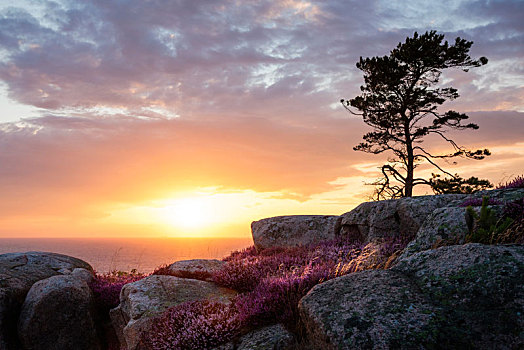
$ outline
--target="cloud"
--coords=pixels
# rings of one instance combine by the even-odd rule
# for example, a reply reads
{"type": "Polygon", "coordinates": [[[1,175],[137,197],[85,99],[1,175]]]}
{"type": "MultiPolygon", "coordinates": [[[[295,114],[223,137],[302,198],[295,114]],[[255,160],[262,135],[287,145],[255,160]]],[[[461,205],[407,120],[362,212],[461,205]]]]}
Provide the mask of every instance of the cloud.
{"type": "MultiPolygon", "coordinates": [[[[74,211],[88,214],[100,203],[131,203],[149,199],[168,198],[175,193],[201,187],[216,187],[226,190],[252,190],[260,192],[282,192],[284,198],[306,199],[313,195],[338,189],[335,179],[363,175],[354,164],[375,162],[379,165],[383,158],[351,150],[364,133],[365,125],[358,119],[331,119],[315,125],[293,125],[269,121],[261,118],[241,118],[197,120],[172,119],[168,120],[145,120],[121,116],[102,118],[49,116],[25,120],[17,124],[3,124],[0,133],[0,190],[3,194],[0,210],[3,216],[26,211],[53,214],[74,211]]],[[[476,148],[511,146],[522,141],[522,112],[484,112],[471,114],[472,120],[480,125],[479,131],[458,132],[450,135],[465,147],[476,148]]],[[[446,150],[445,145],[437,140],[428,140],[427,146],[437,150],[446,150]]]]}
{"type": "Polygon", "coordinates": [[[23,210],[51,212],[72,211],[74,206],[85,209],[99,201],[110,202],[127,202],[166,197],[176,192],[199,187],[221,187],[225,189],[250,189],[261,192],[283,191],[290,196],[307,196],[335,187],[327,183],[350,170],[349,165],[360,156],[352,152],[348,138],[356,138],[355,120],[333,120],[329,123],[310,128],[273,123],[263,119],[197,120],[145,120],[117,117],[95,119],[91,118],[46,116],[42,118],[25,120],[16,126],[5,124],[0,134],[1,151],[0,188],[4,199],[0,204],[2,214],[23,210]]]}
{"type": "MultiPolygon", "coordinates": [[[[469,113],[481,128],[476,132],[456,134],[457,141],[469,147],[508,147],[522,141],[524,92],[522,1],[452,1],[430,4],[425,1],[398,2],[381,0],[363,1],[192,1],[74,1],[64,0],[38,2],[0,9],[0,77],[11,101],[40,108],[41,117],[0,124],[0,216],[19,215],[29,212],[44,215],[105,215],[104,205],[167,197],[178,191],[211,185],[225,190],[282,191],[284,198],[304,199],[341,190],[342,177],[354,184],[367,174],[356,165],[379,163],[384,159],[351,150],[367,129],[360,119],[347,117],[337,101],[359,95],[363,74],[354,66],[360,56],[386,55],[399,42],[416,32],[436,29],[452,41],[457,35],[473,41],[472,56],[488,56],[489,64],[466,73],[454,71],[443,74],[443,84],[457,87],[462,97],[443,106],[469,113]]],[[[430,146],[440,149],[440,143],[428,141],[430,146]]]]}
{"type": "MultiPolygon", "coordinates": [[[[280,2],[223,1],[219,3],[135,1],[125,3],[99,1],[89,2],[48,2],[38,11],[32,8],[4,10],[0,19],[0,43],[4,53],[0,66],[0,78],[7,83],[10,97],[19,102],[55,111],[59,109],[116,108],[130,114],[145,113],[149,107],[167,115],[176,115],[188,118],[204,115],[252,115],[254,110],[267,117],[283,111],[295,110],[295,116],[327,113],[329,106],[341,97],[349,97],[358,93],[361,75],[354,65],[359,56],[384,55],[397,43],[417,30],[421,31],[441,27],[451,37],[461,35],[475,42],[473,53],[490,57],[496,69],[482,71],[480,80],[492,81],[502,74],[522,77],[522,68],[518,63],[522,58],[522,26],[516,14],[523,11],[519,2],[482,3],[467,1],[458,6],[430,7],[419,2],[407,7],[384,1],[358,2],[331,1],[327,2],[290,1],[280,2]],[[435,20],[449,17],[454,24],[435,20]],[[444,17],[445,9],[454,11],[444,17]],[[504,64],[496,66],[500,60],[506,60],[504,64]],[[265,102],[270,99],[274,101],[270,106],[265,102]]],[[[522,81],[513,79],[504,90],[520,89],[520,97],[507,100],[508,109],[522,108],[522,81]]],[[[463,102],[479,101],[475,89],[463,92],[463,102]]],[[[492,92],[488,84],[480,82],[481,93],[492,92]]]]}

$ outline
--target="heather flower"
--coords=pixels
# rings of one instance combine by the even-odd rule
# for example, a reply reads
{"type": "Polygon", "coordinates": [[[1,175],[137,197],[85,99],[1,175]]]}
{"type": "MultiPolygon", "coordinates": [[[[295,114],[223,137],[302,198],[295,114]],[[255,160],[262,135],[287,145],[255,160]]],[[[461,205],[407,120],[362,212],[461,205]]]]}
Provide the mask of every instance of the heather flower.
{"type": "Polygon", "coordinates": [[[120,291],[124,285],[144,278],[147,275],[134,272],[130,273],[119,271],[112,271],[112,272],[101,274],[96,273],[94,278],[90,285],[94,295],[96,303],[101,310],[106,313],[111,309],[118,306],[120,291]]]}
{"type": "MultiPolygon", "coordinates": [[[[220,285],[232,288],[240,292],[229,306],[200,301],[183,304],[170,309],[154,321],[155,325],[144,341],[153,349],[205,349],[214,347],[249,329],[277,322],[281,322],[293,331],[298,325],[298,301],[316,285],[333,278],[364,269],[381,268],[393,253],[405,247],[408,240],[401,237],[363,246],[361,244],[341,239],[292,248],[274,248],[258,251],[253,247],[235,252],[225,259],[226,265],[213,275],[213,280],[220,285]]],[[[161,268],[157,273],[163,273],[161,268]]]]}
{"type": "Polygon", "coordinates": [[[230,340],[233,336],[239,332],[240,326],[238,314],[235,309],[230,306],[215,302],[205,301],[193,301],[178,305],[169,309],[160,316],[154,319],[152,329],[148,332],[144,333],[142,340],[148,349],[159,350],[194,349],[192,350],[208,349],[230,340]]]}
{"type": "Polygon", "coordinates": [[[504,184],[500,184],[497,188],[498,189],[517,188],[524,188],[524,175],[520,175],[509,181],[504,184]]]}
{"type": "Polygon", "coordinates": [[[524,198],[522,198],[514,201],[508,202],[505,204],[503,212],[503,216],[505,217],[509,217],[516,220],[522,220],[524,217],[524,198]]]}
{"type": "MultiPolygon", "coordinates": [[[[481,198],[468,198],[458,205],[460,207],[466,207],[470,206],[474,207],[481,206],[482,204],[483,199],[481,198]]],[[[489,198],[487,204],[490,205],[500,205],[503,203],[502,202],[498,200],[493,198],[489,198]]]]}

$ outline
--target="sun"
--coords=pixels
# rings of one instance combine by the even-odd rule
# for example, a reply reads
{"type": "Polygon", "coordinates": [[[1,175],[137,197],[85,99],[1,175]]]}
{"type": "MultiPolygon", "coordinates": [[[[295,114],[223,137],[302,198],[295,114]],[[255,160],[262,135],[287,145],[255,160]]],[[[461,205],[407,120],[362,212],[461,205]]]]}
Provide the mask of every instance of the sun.
{"type": "Polygon", "coordinates": [[[212,209],[207,201],[203,198],[184,198],[175,200],[169,205],[165,206],[162,210],[164,220],[171,225],[179,228],[192,229],[199,228],[209,225],[212,214],[212,209]]]}

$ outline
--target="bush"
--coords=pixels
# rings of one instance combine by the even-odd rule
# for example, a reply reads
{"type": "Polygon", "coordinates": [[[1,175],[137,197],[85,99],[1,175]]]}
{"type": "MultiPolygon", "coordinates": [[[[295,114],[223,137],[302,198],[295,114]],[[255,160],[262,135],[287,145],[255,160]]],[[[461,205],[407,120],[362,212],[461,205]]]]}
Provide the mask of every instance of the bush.
{"type": "Polygon", "coordinates": [[[89,284],[93,292],[97,306],[103,314],[107,314],[109,310],[119,305],[119,297],[121,289],[124,285],[141,279],[148,275],[138,273],[134,270],[129,273],[120,271],[112,271],[108,273],[102,274],[95,273],[95,279],[89,284]]]}
{"type": "MultiPolygon", "coordinates": [[[[473,207],[482,206],[483,200],[482,198],[468,198],[458,205],[460,207],[466,207],[470,206],[473,207]]],[[[500,205],[503,203],[502,202],[496,199],[490,198],[488,198],[488,205],[500,205]]]]}
{"type": "Polygon", "coordinates": [[[152,349],[204,349],[211,348],[259,326],[281,322],[294,332],[299,328],[298,302],[314,286],[327,280],[349,273],[365,269],[384,267],[390,255],[405,247],[407,241],[385,241],[380,244],[370,244],[364,247],[360,244],[341,239],[299,247],[266,249],[258,253],[254,247],[235,252],[223,260],[228,263],[213,276],[213,280],[222,286],[229,287],[241,292],[228,306],[206,302],[194,302],[175,306],[154,321],[155,325],[153,331],[147,334],[145,341],[152,349]]]}
{"type": "Polygon", "coordinates": [[[488,244],[492,244],[497,242],[500,235],[504,233],[512,224],[515,220],[506,216],[504,216],[498,220],[493,209],[489,208],[489,198],[485,195],[482,200],[482,206],[478,215],[471,205],[466,208],[469,225],[468,224],[470,233],[466,237],[466,242],[472,242],[488,244]]]}
{"type": "Polygon", "coordinates": [[[524,175],[520,175],[509,181],[504,184],[498,184],[500,185],[496,188],[498,189],[517,188],[524,188],[524,175]]]}
{"type": "Polygon", "coordinates": [[[189,349],[199,350],[202,349],[209,349],[230,340],[239,332],[240,326],[239,315],[233,307],[214,302],[206,301],[193,301],[178,305],[169,309],[154,320],[153,326],[150,332],[144,333],[143,341],[145,348],[158,350],[189,349]]]}

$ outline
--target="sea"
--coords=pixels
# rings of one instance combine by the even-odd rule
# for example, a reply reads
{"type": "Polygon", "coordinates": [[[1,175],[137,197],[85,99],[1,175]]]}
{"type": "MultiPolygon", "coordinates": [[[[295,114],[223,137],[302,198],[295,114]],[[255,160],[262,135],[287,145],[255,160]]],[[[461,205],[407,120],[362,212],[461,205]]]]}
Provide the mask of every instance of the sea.
{"type": "Polygon", "coordinates": [[[112,271],[124,271],[129,272],[133,270],[143,273],[150,273],[158,267],[181,260],[202,258],[203,259],[220,259],[228,255],[233,251],[244,249],[254,244],[251,238],[0,238],[0,253],[37,251],[52,252],[73,256],[88,262],[99,273],[106,273],[112,271]]]}

